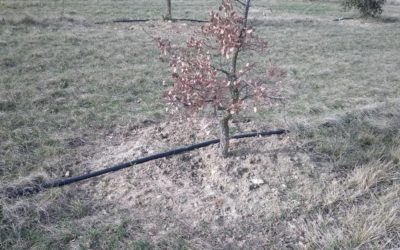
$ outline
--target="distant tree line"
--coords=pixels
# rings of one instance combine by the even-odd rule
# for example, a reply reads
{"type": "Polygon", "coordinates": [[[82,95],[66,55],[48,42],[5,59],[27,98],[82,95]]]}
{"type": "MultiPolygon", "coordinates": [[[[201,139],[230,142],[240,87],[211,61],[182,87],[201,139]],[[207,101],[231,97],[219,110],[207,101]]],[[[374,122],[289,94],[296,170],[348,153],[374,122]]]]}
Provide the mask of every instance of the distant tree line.
{"type": "MultiPolygon", "coordinates": [[[[375,17],[380,15],[383,11],[383,6],[386,2],[386,0],[342,0],[342,4],[346,11],[347,10],[354,9],[358,9],[362,15],[366,17],[369,16],[375,17]]],[[[166,12],[164,16],[163,14],[163,19],[166,20],[172,20],[172,7],[171,0],[166,0],[166,12]]]]}

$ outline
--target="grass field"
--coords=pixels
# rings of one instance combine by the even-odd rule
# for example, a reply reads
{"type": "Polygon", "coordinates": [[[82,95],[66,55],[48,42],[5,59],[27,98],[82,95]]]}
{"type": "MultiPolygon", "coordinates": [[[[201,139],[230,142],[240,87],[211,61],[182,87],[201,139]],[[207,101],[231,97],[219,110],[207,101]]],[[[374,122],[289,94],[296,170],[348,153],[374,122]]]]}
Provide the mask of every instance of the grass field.
{"type": "MultiPolygon", "coordinates": [[[[281,91],[285,98],[284,105],[262,108],[258,114],[244,114],[256,123],[270,128],[285,127],[291,130],[290,140],[298,146],[292,149],[311,159],[303,168],[304,179],[295,183],[312,189],[303,194],[296,192],[296,184],[270,204],[279,208],[279,216],[260,218],[260,225],[246,231],[246,220],[240,220],[230,229],[191,228],[186,220],[177,216],[167,218],[176,230],[166,233],[156,227],[150,230],[146,221],[155,221],[145,210],[132,206],[115,207],[115,203],[95,198],[101,189],[90,181],[63,188],[54,189],[29,197],[12,199],[0,196],[0,249],[237,249],[304,249],[392,249],[400,246],[400,168],[400,5],[392,3],[385,7],[382,17],[375,19],[355,19],[336,22],[331,20],[344,16],[357,16],[356,12],[344,13],[337,2],[260,0],[255,2],[250,15],[257,34],[268,41],[270,47],[266,55],[252,54],[251,59],[262,64],[271,61],[288,71],[281,91]],[[284,209],[282,203],[293,196],[301,196],[302,203],[284,209]],[[233,233],[236,229],[244,238],[240,239],[233,233]],[[214,232],[212,241],[208,232],[214,232]]],[[[168,68],[159,62],[156,45],[146,33],[172,38],[177,42],[189,32],[200,26],[192,23],[152,21],[141,23],[113,23],[108,21],[121,18],[147,19],[161,18],[164,6],[157,0],[20,1],[4,0],[0,2],[0,192],[10,188],[43,180],[84,173],[93,170],[92,162],[97,160],[105,151],[128,142],[147,129],[159,126],[172,119],[165,112],[162,98],[163,82],[169,75],[168,68]]],[[[173,15],[182,18],[206,19],[210,10],[218,6],[219,1],[210,0],[182,1],[173,1],[173,15]]],[[[177,133],[171,143],[162,146],[169,148],[187,141],[177,133]]],[[[153,148],[158,152],[166,148],[153,148]]]]}

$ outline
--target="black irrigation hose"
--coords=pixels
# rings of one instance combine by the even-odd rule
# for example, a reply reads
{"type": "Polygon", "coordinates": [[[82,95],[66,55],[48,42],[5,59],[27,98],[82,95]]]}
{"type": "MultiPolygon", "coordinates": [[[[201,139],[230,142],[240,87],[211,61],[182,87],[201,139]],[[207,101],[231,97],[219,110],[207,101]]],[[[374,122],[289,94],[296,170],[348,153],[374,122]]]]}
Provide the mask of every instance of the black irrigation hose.
{"type": "MultiPolygon", "coordinates": [[[[117,23],[136,23],[154,21],[158,21],[162,19],[131,19],[123,18],[121,19],[116,19],[109,21],[108,21],[95,22],[95,24],[117,23]]],[[[170,21],[175,22],[190,22],[201,23],[205,23],[209,22],[208,20],[204,20],[185,18],[171,18],[173,19],[169,19],[170,21]]],[[[167,21],[169,21],[168,20],[164,20],[167,21]]]]}
{"type": "Polygon", "coordinates": [[[210,21],[208,20],[193,19],[187,18],[176,18],[178,19],[173,18],[173,19],[170,20],[173,21],[181,21],[186,22],[184,21],[191,22],[203,23],[207,23],[210,21]]]}
{"type": "Polygon", "coordinates": [[[99,24],[116,23],[138,23],[142,22],[157,21],[157,19],[131,19],[123,18],[121,19],[116,19],[109,21],[103,21],[95,22],[95,24],[99,24]]]}
{"type": "Polygon", "coordinates": [[[337,18],[333,19],[333,21],[337,21],[350,20],[355,19],[351,17],[339,17],[341,18],[337,18]]]}
{"type": "MultiPolygon", "coordinates": [[[[117,171],[136,165],[150,161],[162,158],[179,154],[190,151],[196,149],[219,143],[220,139],[214,139],[191,145],[181,147],[164,152],[137,159],[132,161],[115,165],[114,166],[78,176],[67,178],[55,180],[48,181],[38,185],[34,186],[26,187],[10,190],[6,193],[9,198],[15,198],[21,196],[37,193],[44,189],[46,189],[68,185],[77,182],[108,173],[117,171]]],[[[238,139],[252,137],[262,136],[279,135],[284,134],[289,131],[281,129],[280,130],[261,132],[256,132],[236,135],[231,137],[231,139],[238,139]]]]}

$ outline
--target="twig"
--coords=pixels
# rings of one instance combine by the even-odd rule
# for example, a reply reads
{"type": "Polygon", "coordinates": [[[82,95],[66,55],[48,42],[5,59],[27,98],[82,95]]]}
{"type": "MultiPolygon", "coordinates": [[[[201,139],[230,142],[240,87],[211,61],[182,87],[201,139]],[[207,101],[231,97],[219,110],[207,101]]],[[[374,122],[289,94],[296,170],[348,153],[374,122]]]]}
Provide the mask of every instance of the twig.
{"type": "Polygon", "coordinates": [[[218,68],[212,65],[211,66],[212,68],[223,73],[228,76],[232,75],[227,71],[221,68],[218,68]]]}

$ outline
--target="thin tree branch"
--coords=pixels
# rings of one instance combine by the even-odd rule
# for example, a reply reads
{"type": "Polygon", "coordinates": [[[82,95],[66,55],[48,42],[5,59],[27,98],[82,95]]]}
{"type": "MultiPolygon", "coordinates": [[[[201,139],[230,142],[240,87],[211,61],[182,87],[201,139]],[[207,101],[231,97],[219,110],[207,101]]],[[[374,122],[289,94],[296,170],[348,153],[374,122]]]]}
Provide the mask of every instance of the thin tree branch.
{"type": "Polygon", "coordinates": [[[221,72],[228,76],[230,76],[230,73],[227,71],[221,68],[216,67],[212,65],[211,66],[213,69],[221,72]]]}
{"type": "Polygon", "coordinates": [[[246,3],[243,2],[239,0],[235,0],[235,2],[236,2],[242,5],[242,6],[246,6],[246,3]]]}

